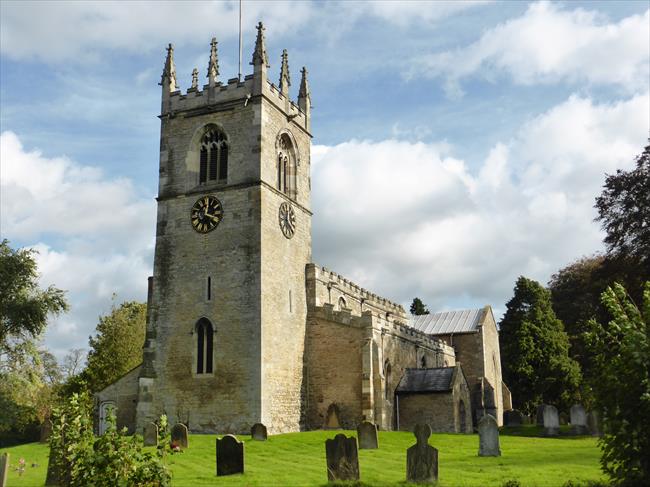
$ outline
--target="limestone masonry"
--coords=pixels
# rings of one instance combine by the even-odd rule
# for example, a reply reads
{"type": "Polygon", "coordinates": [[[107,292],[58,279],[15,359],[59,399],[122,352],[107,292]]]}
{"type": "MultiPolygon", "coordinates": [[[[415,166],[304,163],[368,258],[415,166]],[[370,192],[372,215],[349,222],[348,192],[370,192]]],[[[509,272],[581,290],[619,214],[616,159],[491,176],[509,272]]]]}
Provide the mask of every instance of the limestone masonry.
{"type": "Polygon", "coordinates": [[[333,271],[312,263],[310,190],[311,98],[305,67],[302,71],[297,102],[291,101],[288,55],[282,52],[279,86],[267,80],[269,64],[261,22],[252,59],[253,75],[220,82],[216,39],[211,40],[206,84],[200,88],[195,68],[191,87],[184,94],[177,88],[173,48],[170,43],[160,84],[162,88],[158,206],[153,276],[149,280],[147,326],[142,365],[96,395],[99,433],[103,431],[107,411],[116,408],[118,424],[141,433],[164,412],[172,423],[184,423],[192,433],[249,433],[253,424],[264,423],[270,434],[328,427],[354,428],[364,420],[386,429],[407,429],[425,420],[437,431],[469,432],[487,412],[502,424],[504,405],[509,408],[509,392],[502,382],[497,328],[490,308],[432,315],[425,318],[407,316],[402,306],[369,291],[333,271]]]}

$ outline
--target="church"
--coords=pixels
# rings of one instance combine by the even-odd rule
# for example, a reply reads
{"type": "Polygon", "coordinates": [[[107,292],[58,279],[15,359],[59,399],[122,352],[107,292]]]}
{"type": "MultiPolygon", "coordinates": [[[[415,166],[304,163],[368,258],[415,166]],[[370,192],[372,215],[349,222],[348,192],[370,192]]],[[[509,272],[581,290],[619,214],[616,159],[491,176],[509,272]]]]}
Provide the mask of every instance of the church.
{"type": "Polygon", "coordinates": [[[502,381],[497,327],[490,307],[417,316],[408,316],[402,306],[370,291],[331,270],[312,262],[310,190],[311,98],[306,69],[302,68],[297,103],[290,99],[291,82],[287,52],[282,53],[278,86],[270,82],[263,24],[259,22],[252,60],[253,74],[220,82],[217,42],[211,39],[206,85],[199,86],[197,68],[192,72],[192,85],[183,95],[177,86],[173,47],[170,43],[161,79],[159,187],[153,276],[149,278],[146,334],[142,364],[96,395],[97,428],[102,434],[108,410],[115,410],[118,426],[141,433],[145,425],[166,413],[171,423],[183,422],[192,433],[248,433],[252,425],[261,421],[273,434],[321,428],[352,428],[365,419],[386,430],[411,430],[416,423],[427,422],[435,432],[471,432],[482,414],[493,414],[502,425],[503,411],[511,408],[510,392],[502,381]]]}

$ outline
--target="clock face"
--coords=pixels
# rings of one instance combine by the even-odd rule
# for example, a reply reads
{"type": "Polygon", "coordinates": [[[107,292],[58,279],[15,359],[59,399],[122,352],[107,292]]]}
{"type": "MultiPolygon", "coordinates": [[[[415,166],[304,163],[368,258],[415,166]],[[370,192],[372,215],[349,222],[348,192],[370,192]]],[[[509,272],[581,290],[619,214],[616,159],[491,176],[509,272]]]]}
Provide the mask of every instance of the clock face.
{"type": "Polygon", "coordinates": [[[221,203],[215,196],[207,195],[198,199],[191,209],[191,222],[193,229],[200,233],[207,233],[216,228],[223,217],[223,211],[221,203]]]}
{"type": "Polygon", "coordinates": [[[280,205],[279,210],[279,224],[282,231],[285,237],[289,239],[292,238],[295,232],[296,220],[295,212],[291,205],[285,202],[280,205]]]}

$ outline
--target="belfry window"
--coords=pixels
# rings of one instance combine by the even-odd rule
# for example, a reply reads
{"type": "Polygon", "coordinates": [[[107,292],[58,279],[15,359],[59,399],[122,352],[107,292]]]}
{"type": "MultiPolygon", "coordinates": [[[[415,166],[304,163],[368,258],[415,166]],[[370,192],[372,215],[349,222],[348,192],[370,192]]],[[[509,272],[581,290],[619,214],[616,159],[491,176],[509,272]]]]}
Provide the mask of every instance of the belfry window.
{"type": "Polygon", "coordinates": [[[199,182],[204,183],[208,181],[226,181],[228,170],[228,146],[225,135],[221,131],[216,128],[210,128],[201,138],[199,172],[199,182]]]}
{"type": "Polygon", "coordinates": [[[213,372],[213,337],[214,333],[212,325],[209,320],[203,318],[196,323],[196,332],[197,338],[196,343],[197,347],[196,360],[196,374],[209,374],[213,372]]]}
{"type": "Polygon", "coordinates": [[[296,186],[296,162],[295,149],[288,135],[284,132],[279,139],[276,170],[277,173],[276,188],[283,193],[295,199],[297,191],[296,186]]]}

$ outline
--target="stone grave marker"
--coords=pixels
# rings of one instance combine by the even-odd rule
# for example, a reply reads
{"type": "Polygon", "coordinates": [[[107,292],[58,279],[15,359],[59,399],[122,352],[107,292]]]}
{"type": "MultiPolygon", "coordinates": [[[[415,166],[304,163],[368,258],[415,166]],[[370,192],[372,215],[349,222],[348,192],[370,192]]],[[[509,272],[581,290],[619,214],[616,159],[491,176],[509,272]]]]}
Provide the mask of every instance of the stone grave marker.
{"type": "Polygon", "coordinates": [[[578,404],[574,404],[570,409],[570,418],[571,428],[572,434],[579,435],[584,435],[589,434],[589,429],[587,426],[587,415],[585,410],[583,406],[578,404]]]}
{"type": "Polygon", "coordinates": [[[151,422],[145,425],[143,433],[143,442],[144,446],[157,446],[158,442],[158,427],[155,423],[151,422]]]}
{"type": "Polygon", "coordinates": [[[515,409],[504,411],[504,422],[506,426],[518,426],[524,424],[525,418],[521,411],[515,409]]]}
{"type": "Polygon", "coordinates": [[[589,431],[592,436],[601,436],[602,434],[600,423],[600,419],[599,415],[597,411],[591,411],[587,416],[587,422],[589,431]]]}
{"type": "Polygon", "coordinates": [[[324,429],[341,429],[340,422],[340,412],[339,407],[335,404],[331,404],[328,408],[326,420],[324,427],[324,429]]]}
{"type": "Polygon", "coordinates": [[[235,436],[229,434],[224,436],[220,439],[216,438],[216,458],[217,476],[223,476],[244,473],[244,443],[238,440],[235,436]]]}
{"type": "Polygon", "coordinates": [[[267,433],[267,429],[265,425],[261,423],[257,423],[251,427],[251,436],[253,440],[266,441],[268,436],[267,433]]]}
{"type": "Polygon", "coordinates": [[[46,418],[44,422],[42,424],[40,430],[40,443],[47,443],[51,434],[52,430],[52,423],[50,419],[46,418]]]}
{"type": "Polygon", "coordinates": [[[357,439],[354,437],[347,437],[343,434],[337,434],[334,439],[328,439],[325,443],[326,451],[327,473],[329,481],[348,480],[359,480],[360,476],[359,468],[357,439]]]}
{"type": "Polygon", "coordinates": [[[188,430],[186,426],[181,423],[177,423],[172,427],[171,434],[171,443],[178,446],[182,448],[188,448],[188,430]]]}
{"type": "Polygon", "coordinates": [[[414,429],[414,433],[416,438],[416,444],[407,449],[407,481],[417,483],[435,483],[438,478],[438,450],[427,443],[431,433],[431,427],[427,424],[417,424],[414,429]]]}
{"type": "Polygon", "coordinates": [[[479,456],[501,456],[499,441],[499,434],[497,421],[492,415],[486,415],[478,422],[479,444],[479,456]]]}
{"type": "Polygon", "coordinates": [[[357,433],[359,444],[359,449],[378,449],[378,437],[377,426],[369,421],[364,421],[357,426],[357,433]]]}
{"type": "Polygon", "coordinates": [[[9,464],[10,458],[9,453],[5,453],[0,456],[0,487],[7,487],[7,479],[9,468],[9,464]]]}
{"type": "Polygon", "coordinates": [[[559,418],[557,409],[551,405],[544,405],[543,415],[544,435],[547,436],[557,436],[559,433],[559,418]]]}

